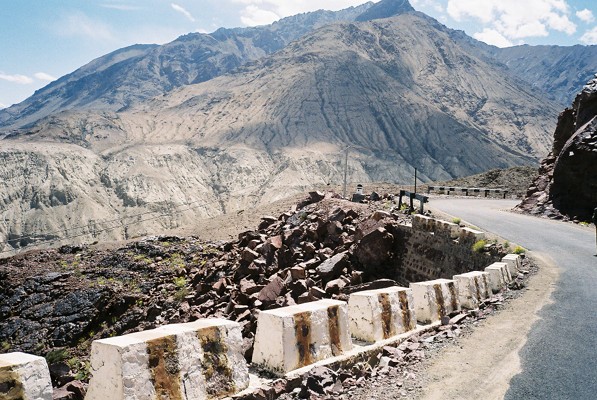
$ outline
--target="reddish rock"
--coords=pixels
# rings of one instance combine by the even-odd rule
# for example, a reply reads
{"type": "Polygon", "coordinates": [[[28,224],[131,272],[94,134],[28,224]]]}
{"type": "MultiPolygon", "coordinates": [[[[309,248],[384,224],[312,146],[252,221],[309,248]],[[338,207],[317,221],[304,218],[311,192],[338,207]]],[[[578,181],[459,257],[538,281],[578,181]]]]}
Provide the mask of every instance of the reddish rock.
{"type": "Polygon", "coordinates": [[[259,253],[258,253],[253,250],[249,248],[245,248],[242,252],[241,256],[243,260],[250,263],[251,262],[252,262],[259,257],[259,253]]]}
{"type": "Polygon", "coordinates": [[[332,257],[326,260],[319,265],[316,269],[317,272],[320,277],[326,280],[330,280],[339,277],[341,274],[343,269],[347,266],[349,262],[349,258],[347,253],[343,252],[332,257]]]}
{"type": "Polygon", "coordinates": [[[284,282],[279,276],[275,276],[270,283],[265,286],[259,293],[258,298],[262,303],[268,303],[275,302],[282,292],[284,288],[284,282]]]}
{"type": "Polygon", "coordinates": [[[290,270],[291,276],[293,281],[304,279],[306,278],[305,268],[298,266],[294,267],[293,266],[290,270]]]}
{"type": "Polygon", "coordinates": [[[394,243],[394,236],[384,228],[379,228],[364,236],[357,246],[354,253],[356,257],[363,266],[379,266],[386,262],[390,259],[394,243]]]}

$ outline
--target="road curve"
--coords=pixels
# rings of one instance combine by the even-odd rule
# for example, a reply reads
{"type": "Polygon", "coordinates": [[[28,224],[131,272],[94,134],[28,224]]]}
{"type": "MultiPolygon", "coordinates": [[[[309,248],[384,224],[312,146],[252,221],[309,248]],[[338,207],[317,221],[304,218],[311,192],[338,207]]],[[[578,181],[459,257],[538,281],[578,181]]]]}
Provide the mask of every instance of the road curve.
{"type": "Polygon", "coordinates": [[[594,229],[508,212],[517,202],[508,200],[431,198],[430,203],[431,207],[461,219],[552,259],[558,267],[560,274],[552,297],[553,303],[546,305],[539,313],[540,319],[534,324],[520,353],[522,372],[512,378],[505,399],[597,399],[597,261],[594,229]]]}

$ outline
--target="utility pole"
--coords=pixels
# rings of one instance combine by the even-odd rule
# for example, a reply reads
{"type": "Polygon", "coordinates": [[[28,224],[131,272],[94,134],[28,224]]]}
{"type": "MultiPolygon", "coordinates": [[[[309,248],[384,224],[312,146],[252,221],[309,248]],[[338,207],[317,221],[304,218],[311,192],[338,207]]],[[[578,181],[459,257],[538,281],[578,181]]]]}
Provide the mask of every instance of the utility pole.
{"type": "Polygon", "coordinates": [[[349,145],[346,149],[345,159],[344,168],[344,179],[343,194],[343,198],[346,199],[347,183],[347,169],[348,155],[350,147],[349,145]]]}
{"type": "Polygon", "coordinates": [[[414,193],[417,193],[417,169],[415,166],[414,172],[415,170],[414,175],[414,193]]]}

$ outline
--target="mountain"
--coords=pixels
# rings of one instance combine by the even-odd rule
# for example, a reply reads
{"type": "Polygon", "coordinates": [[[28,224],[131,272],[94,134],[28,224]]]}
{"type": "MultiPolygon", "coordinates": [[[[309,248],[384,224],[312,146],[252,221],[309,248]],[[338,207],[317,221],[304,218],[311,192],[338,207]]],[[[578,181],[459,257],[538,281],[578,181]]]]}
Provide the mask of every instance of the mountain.
{"type": "Polygon", "coordinates": [[[267,26],[252,28],[220,29],[210,34],[190,33],[162,46],[152,45],[137,45],[121,49],[93,61],[87,65],[39,90],[32,96],[23,102],[0,111],[0,129],[5,131],[27,126],[44,117],[60,111],[89,109],[107,111],[118,111],[145,100],[170,91],[180,86],[203,82],[224,74],[250,61],[257,60],[282,48],[292,41],[321,26],[338,21],[352,21],[373,4],[367,3],[362,5],[335,12],[321,10],[285,18],[267,26]]]}
{"type": "Polygon", "coordinates": [[[0,238],[5,248],[20,247],[36,241],[69,237],[71,241],[121,239],[171,229],[205,217],[271,201],[321,185],[342,183],[346,156],[349,185],[374,181],[408,182],[416,166],[421,180],[449,179],[491,169],[533,164],[550,149],[550,136],[559,105],[547,99],[544,92],[515,77],[505,64],[494,59],[491,48],[412,9],[406,0],[386,0],[335,13],[321,11],[292,17],[266,27],[217,31],[210,35],[188,34],[165,46],[135,46],[110,54],[38,91],[33,97],[1,114],[4,137],[0,145],[0,238]]]}
{"type": "Polygon", "coordinates": [[[522,211],[537,215],[542,215],[559,219],[563,218],[589,222],[597,202],[597,76],[585,85],[571,106],[561,113],[554,134],[553,148],[547,157],[542,161],[539,171],[539,175],[530,187],[524,200],[518,207],[522,211]]]}
{"type": "Polygon", "coordinates": [[[534,46],[525,45],[506,48],[487,48],[488,53],[497,60],[505,64],[515,76],[531,84],[534,89],[544,91],[552,99],[564,105],[570,104],[575,98],[580,87],[590,80],[597,71],[597,45],[585,46],[577,45],[568,47],[556,46],[534,46]]]}

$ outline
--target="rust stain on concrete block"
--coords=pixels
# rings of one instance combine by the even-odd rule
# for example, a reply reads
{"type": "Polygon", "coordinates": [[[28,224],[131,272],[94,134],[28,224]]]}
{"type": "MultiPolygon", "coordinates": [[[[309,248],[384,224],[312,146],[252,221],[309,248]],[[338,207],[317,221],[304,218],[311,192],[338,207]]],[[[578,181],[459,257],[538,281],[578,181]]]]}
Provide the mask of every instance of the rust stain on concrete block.
{"type": "Polygon", "coordinates": [[[209,396],[219,397],[230,394],[235,393],[236,389],[228,359],[228,348],[225,342],[219,327],[214,326],[198,331],[198,336],[203,352],[202,364],[201,365],[206,383],[206,391],[209,396]]]}
{"type": "Polygon", "coordinates": [[[328,320],[328,328],[329,332],[331,349],[334,356],[340,355],[343,352],[340,337],[339,306],[331,306],[327,308],[328,320]]]}
{"type": "Polygon", "coordinates": [[[378,300],[380,304],[382,309],[381,316],[381,323],[384,340],[395,335],[395,330],[392,323],[392,311],[389,296],[387,293],[380,293],[378,296],[378,300]]]}
{"type": "Polygon", "coordinates": [[[445,302],[442,290],[440,284],[434,284],[433,287],[435,294],[438,314],[440,318],[448,314],[446,312],[445,302]]]}
{"type": "Polygon", "coordinates": [[[308,311],[294,315],[294,324],[296,340],[299,356],[299,362],[297,368],[312,364],[314,362],[313,355],[313,345],[311,335],[312,331],[311,326],[311,315],[308,311]]]}
{"type": "Polygon", "coordinates": [[[156,392],[157,399],[183,400],[182,396],[178,355],[177,349],[176,336],[168,336],[156,339],[147,342],[147,351],[149,358],[149,366],[152,382],[156,392]]]}
{"type": "Polygon", "coordinates": [[[399,291],[399,300],[401,305],[401,309],[402,319],[404,331],[407,331],[416,328],[416,322],[411,316],[409,305],[408,296],[406,291],[399,291]]]}

